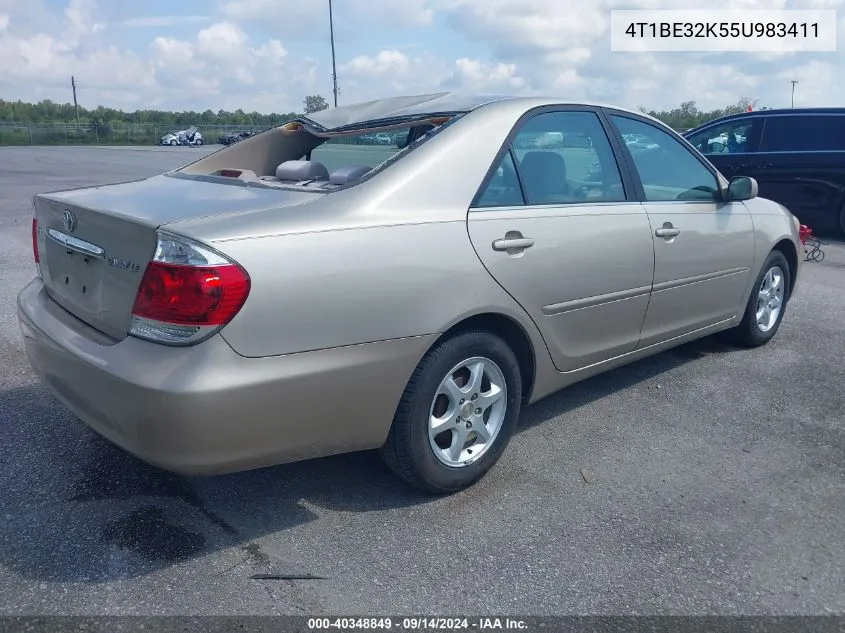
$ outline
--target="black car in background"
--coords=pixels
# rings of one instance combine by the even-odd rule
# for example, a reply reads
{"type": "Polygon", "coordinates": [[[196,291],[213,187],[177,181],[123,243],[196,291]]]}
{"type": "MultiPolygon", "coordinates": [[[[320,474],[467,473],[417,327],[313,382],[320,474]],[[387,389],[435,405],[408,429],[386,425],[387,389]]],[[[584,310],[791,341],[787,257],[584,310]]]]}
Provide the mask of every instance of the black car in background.
{"type": "Polygon", "coordinates": [[[237,142],[246,138],[250,137],[253,133],[248,131],[240,131],[221,135],[218,139],[218,143],[225,145],[229,145],[237,142]]]}
{"type": "Polygon", "coordinates": [[[794,108],[748,112],[721,118],[684,133],[684,137],[710,160],[727,179],[740,175],[755,178],[759,185],[759,195],[782,204],[804,223],[816,230],[833,230],[845,234],[845,108],[794,108]]]}

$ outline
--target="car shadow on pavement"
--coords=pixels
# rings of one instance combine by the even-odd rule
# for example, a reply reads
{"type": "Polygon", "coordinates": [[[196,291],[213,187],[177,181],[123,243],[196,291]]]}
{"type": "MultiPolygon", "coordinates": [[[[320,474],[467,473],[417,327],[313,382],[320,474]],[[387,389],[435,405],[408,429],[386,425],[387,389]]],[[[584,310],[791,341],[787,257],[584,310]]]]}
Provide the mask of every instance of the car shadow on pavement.
{"type": "MultiPolygon", "coordinates": [[[[0,447],[5,453],[0,460],[0,486],[4,519],[0,528],[0,563],[7,571],[32,581],[97,583],[139,577],[210,553],[232,550],[233,555],[214,557],[222,574],[228,565],[247,563],[256,570],[270,559],[253,540],[317,520],[320,509],[354,514],[429,503],[437,499],[407,486],[390,473],[373,450],[216,477],[184,477],[145,464],[94,433],[67,411],[43,388],[36,385],[0,392],[0,447]]],[[[706,354],[733,351],[717,337],[710,337],[579,383],[524,410],[519,430],[529,428],[625,388],[650,379],[706,354]]]]}

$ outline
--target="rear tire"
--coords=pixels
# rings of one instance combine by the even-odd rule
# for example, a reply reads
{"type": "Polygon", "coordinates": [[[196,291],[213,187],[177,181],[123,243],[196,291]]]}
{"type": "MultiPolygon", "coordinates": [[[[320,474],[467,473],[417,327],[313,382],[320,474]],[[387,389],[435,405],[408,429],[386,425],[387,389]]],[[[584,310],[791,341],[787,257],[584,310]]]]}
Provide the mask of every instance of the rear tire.
{"type": "Polygon", "coordinates": [[[775,336],[782,322],[789,299],[791,283],[791,273],[786,257],[778,250],[770,252],[756,280],[749,298],[742,321],[733,332],[734,342],[747,347],[757,347],[765,344],[775,336]]]}
{"type": "Polygon", "coordinates": [[[382,457],[393,472],[413,486],[431,493],[442,494],[457,492],[470,486],[490,470],[502,454],[515,430],[522,400],[520,369],[516,356],[503,340],[489,332],[473,330],[458,334],[439,343],[424,356],[411,377],[399,403],[387,440],[380,450],[382,457]]]}

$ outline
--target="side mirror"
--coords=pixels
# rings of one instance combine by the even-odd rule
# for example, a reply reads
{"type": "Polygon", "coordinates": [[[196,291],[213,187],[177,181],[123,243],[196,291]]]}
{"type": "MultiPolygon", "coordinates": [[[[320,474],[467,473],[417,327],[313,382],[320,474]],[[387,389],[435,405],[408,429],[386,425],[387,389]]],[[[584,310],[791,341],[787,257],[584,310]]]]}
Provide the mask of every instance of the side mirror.
{"type": "Polygon", "coordinates": [[[741,201],[753,199],[758,196],[758,183],[754,178],[738,176],[731,179],[727,189],[727,201],[741,201]]]}

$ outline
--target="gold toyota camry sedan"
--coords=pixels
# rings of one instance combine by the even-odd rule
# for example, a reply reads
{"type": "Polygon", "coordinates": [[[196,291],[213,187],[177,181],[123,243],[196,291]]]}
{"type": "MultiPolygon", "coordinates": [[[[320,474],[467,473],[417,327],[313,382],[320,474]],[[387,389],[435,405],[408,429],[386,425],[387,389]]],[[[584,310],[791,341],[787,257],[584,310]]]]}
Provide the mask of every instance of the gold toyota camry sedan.
{"type": "Polygon", "coordinates": [[[444,93],[392,98],[318,112],[250,137],[171,172],[138,181],[35,195],[32,233],[37,275],[18,297],[19,319],[29,360],[41,379],[70,410],[104,437],[151,464],[181,473],[224,473],[351,451],[379,448],[389,466],[409,483],[444,494],[470,486],[496,463],[514,432],[521,408],[579,380],[712,333],[730,329],[739,345],[760,346],[772,339],[782,321],[801,263],[797,221],[785,207],[757,196],[756,181],[740,176],[729,182],[683,138],[653,118],[616,107],[554,100],[444,93]]]}

